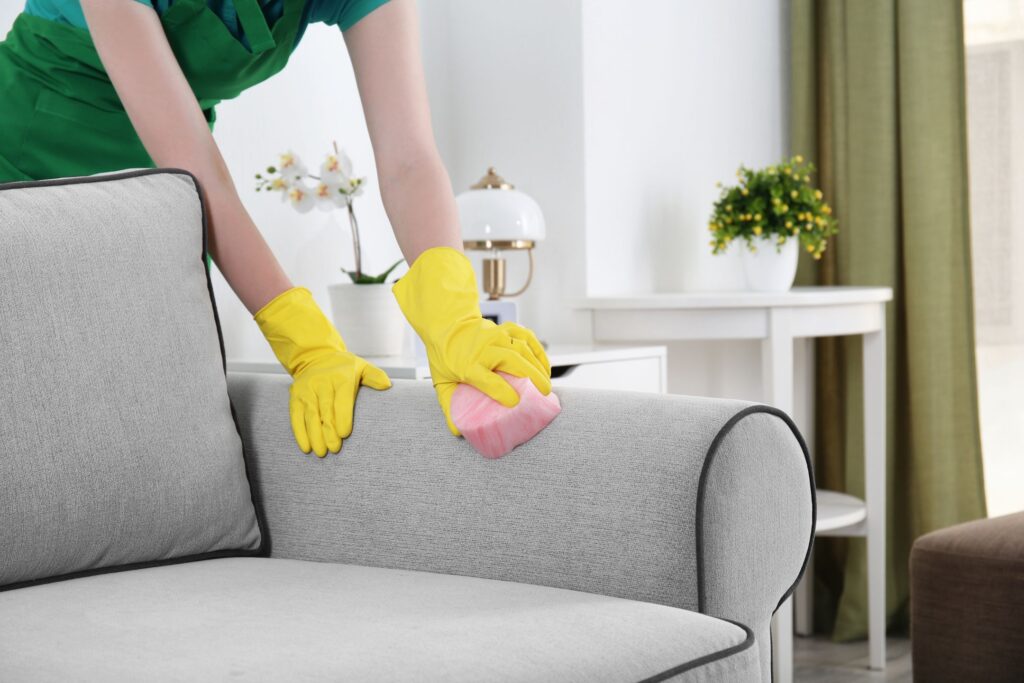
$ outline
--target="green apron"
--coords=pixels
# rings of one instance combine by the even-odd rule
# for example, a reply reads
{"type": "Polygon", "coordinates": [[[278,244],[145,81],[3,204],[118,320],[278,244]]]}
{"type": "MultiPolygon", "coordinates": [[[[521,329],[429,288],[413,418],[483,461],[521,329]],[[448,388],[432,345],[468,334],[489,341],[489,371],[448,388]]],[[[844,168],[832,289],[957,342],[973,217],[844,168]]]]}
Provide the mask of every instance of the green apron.
{"type": "MultiPolygon", "coordinates": [[[[56,178],[154,166],[129,119],[95,49],[88,30],[21,13],[0,48],[0,182],[56,178]]],[[[215,105],[274,75],[287,64],[296,39],[305,0],[286,0],[283,14],[270,28],[256,0],[235,0],[235,7],[250,48],[246,48],[208,7],[205,0],[176,0],[160,18],[165,34],[212,130],[215,119],[215,105]]],[[[208,253],[203,256],[208,271],[212,262],[208,253]]]]}
{"type": "MultiPolygon", "coordinates": [[[[21,13],[0,48],[0,182],[84,175],[154,165],[139,139],[99,59],[88,30],[21,13]]],[[[294,46],[305,0],[285,0],[284,14],[269,27],[256,0],[235,0],[236,10],[250,48],[245,47],[202,0],[176,0],[160,18],[168,41],[212,129],[215,118],[215,105],[272,76],[285,66],[294,46]]]]}

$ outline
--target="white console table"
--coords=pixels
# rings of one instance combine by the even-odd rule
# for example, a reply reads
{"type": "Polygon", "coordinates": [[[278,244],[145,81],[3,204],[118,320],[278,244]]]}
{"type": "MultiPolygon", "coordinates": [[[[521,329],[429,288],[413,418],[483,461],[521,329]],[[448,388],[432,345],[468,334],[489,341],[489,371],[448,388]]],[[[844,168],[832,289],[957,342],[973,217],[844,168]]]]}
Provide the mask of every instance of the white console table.
{"type": "MultiPolygon", "coordinates": [[[[794,401],[793,355],[795,338],[863,335],[865,502],[843,493],[818,490],[816,535],[867,536],[870,668],[885,668],[885,615],[886,369],[885,306],[892,298],[892,289],[882,287],[810,287],[782,293],[732,292],[714,293],[659,293],[582,299],[577,307],[592,311],[593,337],[600,342],[663,342],[673,340],[761,340],[765,400],[791,415],[794,401]]],[[[775,679],[787,683],[793,679],[793,609],[791,597],[776,613],[774,642],[775,679]]],[[[797,596],[802,608],[810,603],[810,581],[803,581],[797,596]]],[[[802,610],[806,621],[810,609],[802,610]]]]}
{"type": "MultiPolygon", "coordinates": [[[[556,386],[574,386],[601,389],[613,389],[660,393],[667,392],[666,367],[666,348],[662,346],[552,345],[546,350],[552,366],[552,383],[556,386]]],[[[393,379],[430,379],[430,369],[425,359],[412,356],[392,356],[380,357],[366,356],[367,360],[381,368],[393,379]]],[[[282,366],[276,361],[249,361],[236,359],[227,361],[228,371],[284,373],[282,366]]]]}

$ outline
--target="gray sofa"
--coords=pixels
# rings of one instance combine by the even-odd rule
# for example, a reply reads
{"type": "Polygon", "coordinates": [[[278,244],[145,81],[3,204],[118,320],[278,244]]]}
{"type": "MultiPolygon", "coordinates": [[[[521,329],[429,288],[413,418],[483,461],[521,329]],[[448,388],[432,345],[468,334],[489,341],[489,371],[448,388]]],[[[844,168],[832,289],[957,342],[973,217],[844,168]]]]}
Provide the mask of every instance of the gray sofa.
{"type": "Polygon", "coordinates": [[[108,175],[0,185],[0,681],[456,681],[768,681],[771,677],[770,616],[796,583],[808,556],[815,513],[811,471],[805,447],[788,417],[769,408],[733,401],[562,388],[562,415],[536,437],[500,461],[486,460],[448,432],[429,382],[398,382],[387,392],[360,392],[351,435],[340,454],[321,459],[299,452],[289,424],[289,381],[285,376],[225,373],[223,344],[206,261],[206,213],[198,181],[181,169],[144,169],[108,175]]]}
{"type": "Polygon", "coordinates": [[[298,453],[287,421],[288,377],[232,373],[229,386],[269,547],[269,558],[225,558],[102,574],[0,593],[0,681],[128,680],[537,681],[770,681],[769,618],[795,583],[807,557],[814,513],[807,457],[787,419],[762,407],[731,401],[561,388],[562,415],[535,439],[500,461],[484,460],[443,428],[430,384],[399,380],[388,393],[360,392],[353,433],[340,455],[321,460],[298,453]]]}

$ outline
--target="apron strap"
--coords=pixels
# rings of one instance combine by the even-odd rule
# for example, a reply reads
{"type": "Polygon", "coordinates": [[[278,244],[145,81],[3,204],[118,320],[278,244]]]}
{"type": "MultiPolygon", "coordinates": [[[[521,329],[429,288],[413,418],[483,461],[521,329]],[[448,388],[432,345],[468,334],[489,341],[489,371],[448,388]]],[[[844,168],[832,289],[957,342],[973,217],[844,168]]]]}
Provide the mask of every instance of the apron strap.
{"type": "Polygon", "coordinates": [[[265,51],[276,46],[276,44],[257,0],[235,0],[235,9],[242,26],[245,36],[249,43],[251,51],[255,53],[265,51]]]}

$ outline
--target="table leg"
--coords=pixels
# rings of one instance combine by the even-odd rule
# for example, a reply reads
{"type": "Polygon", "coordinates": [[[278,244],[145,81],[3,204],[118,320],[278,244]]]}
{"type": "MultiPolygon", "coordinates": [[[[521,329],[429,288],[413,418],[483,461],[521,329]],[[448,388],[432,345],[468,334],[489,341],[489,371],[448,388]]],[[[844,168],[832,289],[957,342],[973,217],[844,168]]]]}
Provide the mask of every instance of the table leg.
{"type": "Polygon", "coordinates": [[[763,394],[767,403],[791,415],[794,407],[794,341],[791,330],[789,310],[769,309],[769,334],[762,342],[762,366],[763,394]]]}
{"type": "MultiPolygon", "coordinates": [[[[813,441],[813,429],[812,424],[815,418],[814,338],[802,338],[796,346],[798,352],[803,348],[804,369],[802,373],[795,373],[794,419],[807,440],[813,441]],[[807,397],[801,411],[799,399],[802,395],[807,397]]],[[[796,589],[794,597],[794,619],[795,633],[800,636],[812,636],[814,632],[814,558],[812,553],[808,559],[808,563],[803,576],[796,589]]],[[[799,360],[801,354],[797,353],[795,358],[799,360]]]]}
{"type": "Polygon", "coordinates": [[[814,565],[812,553],[808,559],[808,563],[804,574],[795,591],[795,631],[800,636],[813,636],[813,607],[814,565]]]}
{"type": "Polygon", "coordinates": [[[792,683],[794,676],[793,653],[793,598],[791,594],[779,607],[775,614],[772,626],[773,661],[773,683],[792,683]]]}
{"type": "Polygon", "coordinates": [[[869,652],[870,668],[878,670],[884,669],[886,660],[886,603],[885,599],[886,583],[886,440],[886,346],[883,305],[881,330],[863,336],[864,437],[865,459],[865,493],[867,513],[867,549],[869,630],[869,652]]]}
{"type": "MultiPolygon", "coordinates": [[[[762,341],[762,364],[763,392],[767,403],[791,415],[793,411],[794,383],[793,361],[794,345],[788,310],[772,308],[768,310],[769,320],[768,336],[762,341]]],[[[793,679],[793,604],[790,596],[777,610],[774,621],[773,644],[774,683],[791,683],[793,679]]]]}

